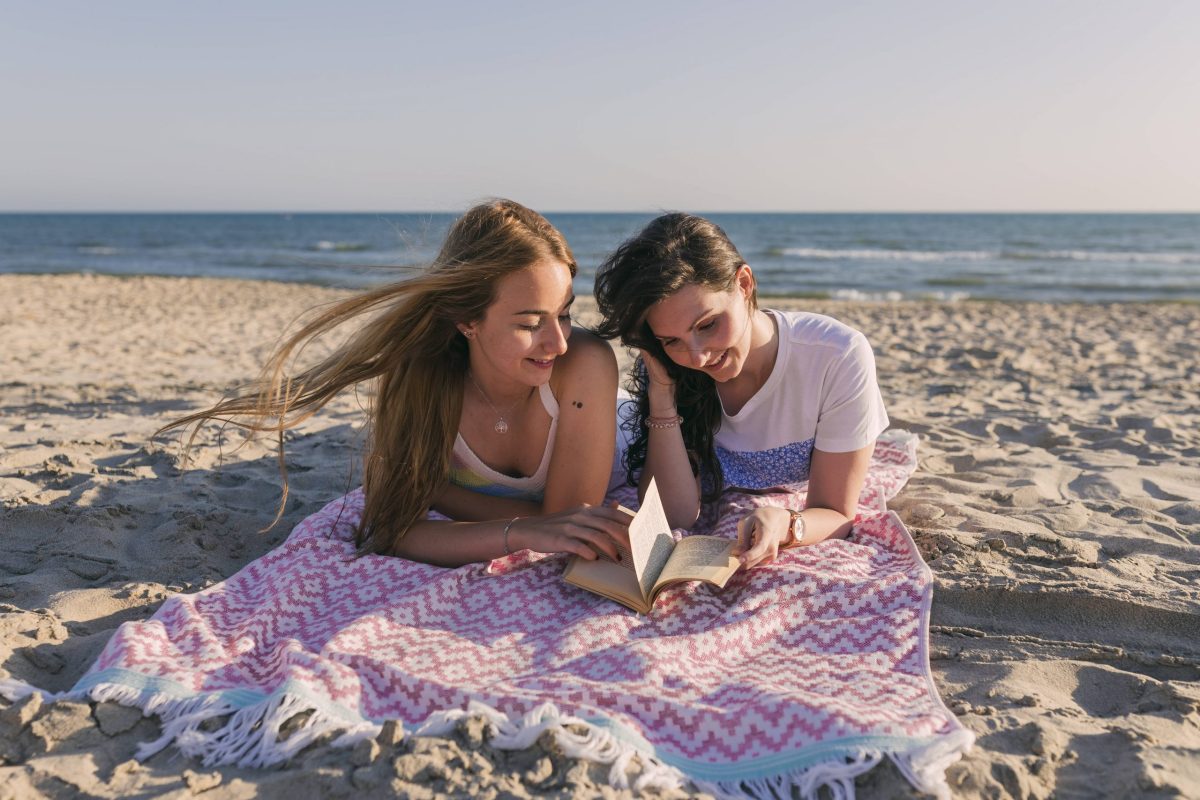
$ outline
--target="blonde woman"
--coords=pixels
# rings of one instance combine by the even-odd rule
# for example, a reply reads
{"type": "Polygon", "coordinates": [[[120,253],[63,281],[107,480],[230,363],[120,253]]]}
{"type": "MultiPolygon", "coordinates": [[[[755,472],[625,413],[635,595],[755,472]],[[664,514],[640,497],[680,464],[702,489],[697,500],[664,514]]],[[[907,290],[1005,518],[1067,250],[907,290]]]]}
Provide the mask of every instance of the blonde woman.
{"type": "Polygon", "coordinates": [[[615,558],[617,544],[627,545],[627,515],[602,503],[610,475],[615,438],[613,403],[617,382],[616,361],[608,344],[570,324],[576,262],[564,238],[544,217],[512,201],[497,200],[474,207],[454,223],[434,263],[420,276],[373,290],[333,305],[278,347],[258,380],[210,409],[185,417],[168,427],[225,419],[253,431],[282,433],[313,414],[342,390],[364,382],[374,382],[370,434],[364,467],[364,513],[355,535],[360,551],[397,556],[445,567],[487,560],[521,550],[570,553],[592,560],[602,553],[615,558]],[[287,376],[293,358],[307,343],[337,327],[362,323],[341,348],[314,366],[287,376]],[[430,519],[431,510],[450,519],[430,519]]]}

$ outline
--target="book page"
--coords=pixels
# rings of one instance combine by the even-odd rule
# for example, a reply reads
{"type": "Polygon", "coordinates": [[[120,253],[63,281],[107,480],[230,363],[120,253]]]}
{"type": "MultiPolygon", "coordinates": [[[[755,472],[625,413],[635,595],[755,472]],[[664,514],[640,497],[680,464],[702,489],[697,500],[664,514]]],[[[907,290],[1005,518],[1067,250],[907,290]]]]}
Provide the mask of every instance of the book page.
{"type": "Polygon", "coordinates": [[[642,613],[647,613],[647,604],[629,560],[619,564],[607,558],[599,558],[591,561],[573,556],[562,578],[567,582],[621,603],[642,613]]]}
{"type": "MultiPolygon", "coordinates": [[[[617,560],[615,561],[603,551],[596,551],[599,559],[612,563],[618,564],[632,572],[634,570],[632,553],[629,549],[621,545],[616,544],[617,560]]],[[[634,517],[634,512],[619,505],[619,509],[628,513],[631,518],[634,517]]]]}
{"type": "Polygon", "coordinates": [[[661,502],[655,481],[652,477],[640,507],[629,528],[629,535],[635,573],[644,598],[649,599],[654,586],[675,545],[661,502]]]}
{"type": "Polygon", "coordinates": [[[704,581],[723,587],[728,578],[737,571],[740,563],[732,553],[737,541],[722,537],[694,535],[685,537],[677,543],[671,556],[655,584],[655,590],[670,582],[697,580],[704,581]]]}

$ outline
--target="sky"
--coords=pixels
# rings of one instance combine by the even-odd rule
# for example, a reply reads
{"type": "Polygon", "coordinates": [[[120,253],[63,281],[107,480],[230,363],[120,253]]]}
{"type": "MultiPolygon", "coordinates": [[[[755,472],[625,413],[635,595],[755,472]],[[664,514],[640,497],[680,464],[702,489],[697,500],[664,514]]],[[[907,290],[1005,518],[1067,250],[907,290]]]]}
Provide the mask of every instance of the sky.
{"type": "Polygon", "coordinates": [[[509,196],[542,211],[636,211],[668,208],[714,211],[1200,211],[1200,3],[1190,2],[804,2],[610,1],[598,2],[220,2],[0,2],[0,211],[454,211],[486,196],[509,196]]]}

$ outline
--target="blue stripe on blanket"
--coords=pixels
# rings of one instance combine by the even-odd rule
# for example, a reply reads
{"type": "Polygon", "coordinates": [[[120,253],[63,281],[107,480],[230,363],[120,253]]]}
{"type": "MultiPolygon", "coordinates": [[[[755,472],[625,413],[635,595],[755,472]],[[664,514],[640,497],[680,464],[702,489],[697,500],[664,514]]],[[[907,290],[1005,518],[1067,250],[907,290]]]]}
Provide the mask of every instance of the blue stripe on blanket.
{"type": "MultiPolygon", "coordinates": [[[[732,783],[765,779],[794,770],[803,770],[826,761],[844,758],[847,752],[875,751],[900,753],[929,746],[944,736],[909,737],[871,734],[838,738],[830,741],[811,744],[799,751],[745,759],[735,763],[717,764],[690,758],[658,748],[633,729],[605,716],[596,715],[580,718],[587,724],[606,731],[616,738],[681,771],[693,780],[732,783]]],[[[230,710],[249,708],[288,695],[299,698],[319,711],[351,723],[383,724],[387,719],[374,719],[311,691],[296,681],[286,681],[269,693],[244,689],[229,689],[194,692],[175,681],[159,676],[148,676],[122,668],[110,668],[82,677],[66,695],[83,699],[96,687],[125,686],[140,692],[143,699],[139,706],[154,696],[170,698],[181,701],[204,698],[219,702],[230,710]]],[[[401,723],[406,733],[412,735],[420,725],[401,723]]]]}

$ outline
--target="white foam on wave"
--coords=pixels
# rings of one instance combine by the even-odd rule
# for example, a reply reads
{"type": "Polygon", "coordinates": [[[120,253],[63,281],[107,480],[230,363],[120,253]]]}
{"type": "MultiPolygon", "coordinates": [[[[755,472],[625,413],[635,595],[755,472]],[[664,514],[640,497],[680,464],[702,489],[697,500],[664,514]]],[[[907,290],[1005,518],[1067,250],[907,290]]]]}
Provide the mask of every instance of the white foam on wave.
{"type": "Polygon", "coordinates": [[[94,255],[114,255],[118,253],[118,249],[110,246],[89,245],[87,246],[81,246],[77,248],[77,252],[94,255]]]}
{"type": "Polygon", "coordinates": [[[313,245],[312,249],[325,252],[359,252],[369,249],[369,246],[361,243],[322,240],[313,245]]]}
{"type": "Polygon", "coordinates": [[[815,260],[845,260],[931,262],[1003,260],[1036,261],[1068,261],[1118,263],[1143,263],[1176,265],[1189,264],[1200,264],[1200,252],[1155,252],[1071,250],[1014,250],[996,251],[974,250],[948,250],[944,251],[859,248],[834,249],[830,248],[788,247],[775,251],[784,256],[815,260]]]}
{"type": "Polygon", "coordinates": [[[1051,260],[1089,261],[1116,263],[1199,264],[1200,264],[1200,253],[1170,252],[1142,252],[1063,250],[1041,252],[1035,251],[1013,254],[1019,257],[1032,260],[1038,259],[1051,260]]]}
{"type": "Polygon", "coordinates": [[[908,299],[918,299],[933,300],[945,302],[957,302],[969,299],[970,293],[959,291],[947,292],[943,291],[912,293],[906,293],[894,290],[873,292],[869,292],[851,288],[833,290],[829,295],[833,300],[852,301],[897,302],[908,299]]]}
{"type": "Polygon", "coordinates": [[[784,256],[822,260],[885,260],[927,262],[950,261],[978,261],[997,258],[999,254],[994,252],[969,250],[947,251],[893,250],[887,249],[838,249],[789,247],[779,250],[784,256]]]}

